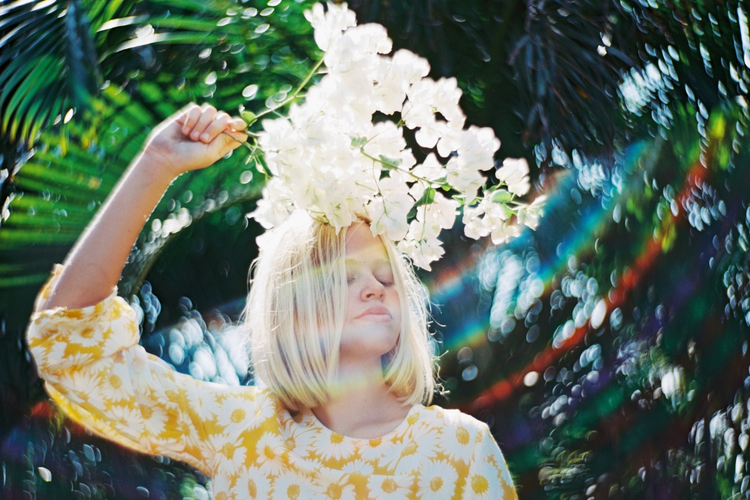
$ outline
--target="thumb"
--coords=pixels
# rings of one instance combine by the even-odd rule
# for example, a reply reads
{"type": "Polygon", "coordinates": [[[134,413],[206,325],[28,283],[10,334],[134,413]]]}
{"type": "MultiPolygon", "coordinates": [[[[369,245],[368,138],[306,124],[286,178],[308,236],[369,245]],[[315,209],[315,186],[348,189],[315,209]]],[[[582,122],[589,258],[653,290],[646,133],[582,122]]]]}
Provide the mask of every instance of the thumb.
{"type": "Polygon", "coordinates": [[[209,148],[214,151],[215,151],[219,158],[225,156],[232,151],[237,149],[246,143],[248,136],[244,133],[229,129],[227,129],[221,133],[209,144],[209,148]]]}

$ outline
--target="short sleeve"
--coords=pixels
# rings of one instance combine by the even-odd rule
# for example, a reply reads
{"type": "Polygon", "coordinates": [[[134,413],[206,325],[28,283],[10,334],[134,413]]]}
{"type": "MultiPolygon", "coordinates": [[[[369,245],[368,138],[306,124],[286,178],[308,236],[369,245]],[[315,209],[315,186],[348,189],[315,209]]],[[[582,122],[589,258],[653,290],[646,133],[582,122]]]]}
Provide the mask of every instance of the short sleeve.
{"type": "MultiPolygon", "coordinates": [[[[34,312],[27,333],[28,344],[49,394],[68,416],[100,435],[127,447],[150,454],[160,454],[189,463],[209,475],[213,472],[215,449],[231,422],[222,422],[223,406],[231,404],[253,415],[256,391],[249,387],[232,387],[199,381],[189,376],[178,373],[160,359],[147,353],[138,343],[139,329],[135,313],[126,301],[113,292],[99,304],[76,310],[59,308],[34,312]]],[[[50,280],[43,288],[37,300],[37,307],[45,301],[52,285],[60,274],[61,267],[57,265],[50,280]]]]}
{"type": "Polygon", "coordinates": [[[500,449],[491,434],[486,424],[482,424],[475,438],[476,443],[463,494],[471,498],[485,498],[497,500],[519,500],[507,465],[500,449]]]}

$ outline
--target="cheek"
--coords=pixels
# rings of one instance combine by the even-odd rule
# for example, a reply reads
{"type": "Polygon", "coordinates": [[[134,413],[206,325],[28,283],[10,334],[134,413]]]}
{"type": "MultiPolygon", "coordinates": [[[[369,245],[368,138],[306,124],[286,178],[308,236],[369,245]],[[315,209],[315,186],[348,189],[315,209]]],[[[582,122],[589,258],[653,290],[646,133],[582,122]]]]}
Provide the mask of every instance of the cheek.
{"type": "Polygon", "coordinates": [[[393,294],[389,295],[388,300],[389,304],[388,305],[390,309],[394,315],[398,315],[399,319],[400,319],[402,313],[401,308],[401,304],[400,297],[397,291],[393,289],[393,294]]]}
{"type": "Polygon", "coordinates": [[[356,311],[354,310],[357,299],[357,293],[354,291],[352,286],[348,286],[346,294],[346,317],[351,317],[356,311]]]}

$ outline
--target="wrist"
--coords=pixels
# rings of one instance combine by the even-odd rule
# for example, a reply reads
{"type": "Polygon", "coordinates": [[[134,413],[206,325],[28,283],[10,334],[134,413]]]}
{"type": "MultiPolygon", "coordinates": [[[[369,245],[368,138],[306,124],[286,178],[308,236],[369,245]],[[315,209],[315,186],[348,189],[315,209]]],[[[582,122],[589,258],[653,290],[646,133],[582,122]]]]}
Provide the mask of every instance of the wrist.
{"type": "Polygon", "coordinates": [[[137,172],[138,176],[145,179],[150,183],[165,189],[181,174],[173,166],[160,157],[147,151],[142,151],[132,164],[130,168],[132,171],[137,172]]]}

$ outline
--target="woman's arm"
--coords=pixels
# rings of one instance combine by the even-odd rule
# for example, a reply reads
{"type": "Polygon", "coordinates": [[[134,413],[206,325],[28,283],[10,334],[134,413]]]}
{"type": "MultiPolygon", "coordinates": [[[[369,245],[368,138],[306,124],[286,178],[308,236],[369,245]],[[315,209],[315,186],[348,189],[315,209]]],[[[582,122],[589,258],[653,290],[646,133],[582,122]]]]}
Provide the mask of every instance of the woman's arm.
{"type": "Polygon", "coordinates": [[[199,107],[193,104],[172,116],[156,128],[111,195],[67,257],[65,269],[56,266],[52,278],[41,290],[27,333],[28,344],[48,392],[68,416],[100,435],[126,446],[147,453],[163,454],[190,463],[208,474],[213,474],[215,454],[211,446],[220,441],[224,427],[209,426],[222,412],[220,401],[238,401],[252,409],[255,392],[248,389],[204,383],[176,372],[138,345],[139,331],[136,315],[126,301],[112,293],[132,246],[152,211],[174,178],[186,171],[207,167],[245,141],[244,123],[206,105],[199,107]]]}
{"type": "Polygon", "coordinates": [[[198,106],[192,103],[163,122],[153,131],[141,153],[137,156],[103,206],[66,258],[64,270],[51,291],[47,300],[41,307],[47,309],[58,307],[77,309],[95,304],[107,297],[117,283],[131,249],[153,210],[172,181],[183,172],[208,167],[244,142],[248,137],[243,133],[244,123],[241,118],[233,118],[209,105],[198,106]]]}

